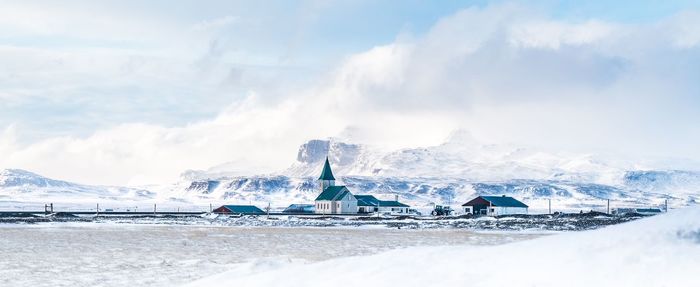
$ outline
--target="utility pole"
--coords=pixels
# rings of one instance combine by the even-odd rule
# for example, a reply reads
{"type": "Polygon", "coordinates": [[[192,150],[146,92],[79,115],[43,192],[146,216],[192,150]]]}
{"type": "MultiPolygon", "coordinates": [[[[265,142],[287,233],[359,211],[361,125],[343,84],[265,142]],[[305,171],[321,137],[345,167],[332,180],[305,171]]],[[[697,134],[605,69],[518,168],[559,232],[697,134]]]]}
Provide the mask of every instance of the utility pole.
{"type": "Polygon", "coordinates": [[[551,199],[552,198],[548,199],[548,208],[550,216],[552,214],[551,205],[551,199]]]}
{"type": "Polygon", "coordinates": [[[156,213],[156,209],[157,211],[156,206],[156,205],[154,202],[154,211],[153,212],[155,216],[156,213]]]}
{"type": "Polygon", "coordinates": [[[213,212],[212,205],[210,202],[209,207],[209,213],[212,213],[213,212]]]}
{"type": "Polygon", "coordinates": [[[99,215],[99,203],[97,203],[96,206],[96,215],[99,215]]]}
{"type": "Polygon", "coordinates": [[[664,208],[665,212],[668,212],[668,199],[665,199],[664,208]]]}
{"type": "Polygon", "coordinates": [[[611,200],[607,199],[607,214],[610,214],[610,201],[611,200]]]}

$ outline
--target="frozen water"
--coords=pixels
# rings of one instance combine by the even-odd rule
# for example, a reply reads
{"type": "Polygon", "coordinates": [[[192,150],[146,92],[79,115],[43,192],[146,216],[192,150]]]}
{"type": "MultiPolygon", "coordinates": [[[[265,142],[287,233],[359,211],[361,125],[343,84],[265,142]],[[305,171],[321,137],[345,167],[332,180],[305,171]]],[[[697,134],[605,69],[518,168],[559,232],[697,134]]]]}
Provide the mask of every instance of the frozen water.
{"type": "Polygon", "coordinates": [[[312,262],[341,257],[373,254],[377,252],[414,246],[459,245],[492,245],[534,238],[542,235],[531,233],[476,233],[472,231],[448,229],[438,230],[401,230],[381,228],[314,228],[246,227],[114,224],[102,223],[55,223],[30,225],[0,225],[0,286],[168,286],[181,284],[228,270],[239,263],[252,263],[257,265],[274,264],[278,262],[312,262]]]}

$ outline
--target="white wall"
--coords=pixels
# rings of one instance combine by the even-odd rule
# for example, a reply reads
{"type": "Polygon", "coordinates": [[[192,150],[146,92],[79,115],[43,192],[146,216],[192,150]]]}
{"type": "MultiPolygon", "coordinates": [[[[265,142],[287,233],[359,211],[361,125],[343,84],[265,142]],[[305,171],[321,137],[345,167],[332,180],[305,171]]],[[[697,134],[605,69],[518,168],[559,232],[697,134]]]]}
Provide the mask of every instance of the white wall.
{"type": "Polygon", "coordinates": [[[325,201],[316,201],[315,204],[315,213],[320,214],[332,214],[332,206],[333,202],[323,200],[325,201]]]}
{"type": "Polygon", "coordinates": [[[526,207],[497,207],[491,206],[493,207],[489,207],[489,215],[495,215],[493,216],[500,215],[523,214],[525,214],[529,213],[526,207]],[[493,209],[493,212],[491,212],[491,209],[493,209]]]}
{"type": "Polygon", "coordinates": [[[336,202],[340,204],[340,208],[337,209],[338,213],[345,213],[343,214],[353,213],[351,214],[357,213],[358,209],[357,204],[357,200],[352,194],[348,193],[346,196],[341,199],[343,200],[336,202]]]}
{"type": "Polygon", "coordinates": [[[320,214],[354,214],[358,212],[357,201],[355,197],[350,194],[348,194],[340,200],[336,201],[316,201],[315,206],[316,208],[315,213],[320,214]]]}
{"type": "Polygon", "coordinates": [[[407,214],[409,208],[407,207],[386,207],[380,206],[379,208],[379,212],[382,213],[401,214],[407,214]]]}

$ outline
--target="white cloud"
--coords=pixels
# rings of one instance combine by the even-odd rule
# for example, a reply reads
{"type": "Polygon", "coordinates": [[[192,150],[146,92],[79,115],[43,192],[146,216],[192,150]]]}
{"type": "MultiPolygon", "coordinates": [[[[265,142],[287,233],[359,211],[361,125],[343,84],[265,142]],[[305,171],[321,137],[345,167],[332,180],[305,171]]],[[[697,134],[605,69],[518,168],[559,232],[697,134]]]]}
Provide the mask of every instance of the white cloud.
{"type": "Polygon", "coordinates": [[[194,32],[208,32],[208,31],[220,29],[233,23],[236,21],[236,17],[229,15],[219,18],[201,21],[193,25],[191,29],[194,32]]]}
{"type": "MultiPolygon", "coordinates": [[[[293,160],[297,146],[308,139],[352,134],[355,140],[394,148],[436,144],[455,128],[465,128],[486,141],[505,141],[558,149],[593,151],[603,149],[635,154],[641,157],[657,155],[700,159],[696,147],[700,141],[698,85],[700,66],[691,64],[699,55],[696,29],[688,28],[685,14],[652,24],[618,24],[593,19],[580,22],[554,20],[514,5],[501,5],[479,9],[471,8],[441,19],[426,34],[375,47],[365,52],[349,56],[332,72],[306,87],[298,88],[277,77],[259,83],[245,99],[230,98],[234,104],[224,109],[220,101],[210,104],[222,112],[210,119],[172,127],[149,124],[126,124],[104,129],[86,137],[62,136],[20,145],[15,134],[23,130],[9,129],[0,137],[0,153],[10,156],[0,158],[0,166],[25,168],[52,176],[85,182],[117,184],[170,181],[185,169],[203,169],[228,161],[249,162],[251,166],[267,166],[271,170],[284,168],[293,160]],[[668,30],[670,37],[657,36],[668,30]]],[[[195,87],[192,95],[225,94],[220,85],[223,78],[231,76],[231,69],[208,62],[198,71],[193,71],[191,62],[144,56],[122,60],[120,55],[108,54],[89,69],[74,63],[90,59],[50,54],[41,60],[55,59],[66,62],[41,73],[17,69],[49,83],[36,92],[85,87],[82,80],[63,78],[66,70],[96,82],[114,77],[114,82],[135,83],[157,93],[153,98],[128,98],[136,107],[143,101],[172,101],[175,109],[187,109],[187,96],[169,96],[164,88],[170,85],[179,88],[195,87]],[[134,66],[123,64],[133,60],[134,66]]],[[[229,24],[235,19],[226,17],[199,23],[203,28],[229,24]]],[[[27,87],[17,81],[11,94],[21,94],[27,87]]],[[[242,76],[236,73],[235,86],[242,76]]],[[[7,97],[7,89],[0,97],[7,97]]]]}
{"type": "Polygon", "coordinates": [[[510,41],[512,44],[521,46],[525,48],[543,48],[558,49],[563,45],[578,46],[576,45],[594,44],[610,36],[614,32],[615,26],[597,21],[590,21],[580,24],[572,24],[550,21],[537,21],[513,26],[511,29],[510,41]]]}

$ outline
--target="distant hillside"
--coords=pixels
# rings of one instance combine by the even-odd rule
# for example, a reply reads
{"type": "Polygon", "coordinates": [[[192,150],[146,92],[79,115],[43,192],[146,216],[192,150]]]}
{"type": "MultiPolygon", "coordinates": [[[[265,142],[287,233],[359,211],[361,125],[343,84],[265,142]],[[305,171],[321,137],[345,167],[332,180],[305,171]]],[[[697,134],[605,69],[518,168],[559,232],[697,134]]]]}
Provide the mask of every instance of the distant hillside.
{"type": "Polygon", "coordinates": [[[320,173],[324,159],[328,155],[336,178],[356,193],[366,193],[389,197],[398,194],[403,200],[416,205],[424,205],[430,203],[459,203],[477,195],[490,194],[515,196],[535,206],[544,206],[547,199],[553,199],[560,207],[581,208],[603,204],[607,198],[619,205],[657,205],[669,198],[673,206],[691,204],[700,200],[700,173],[691,171],[659,170],[636,170],[637,165],[618,160],[604,160],[591,155],[553,154],[523,148],[480,144],[465,133],[456,133],[443,144],[432,147],[384,151],[367,146],[334,140],[311,140],[300,146],[296,161],[287,169],[274,174],[253,176],[228,176],[220,171],[213,173],[202,171],[185,173],[181,182],[170,187],[167,192],[177,198],[191,198],[195,200],[227,200],[233,202],[272,202],[279,205],[312,201],[318,193],[316,178],[320,173]]]}
{"type": "Polygon", "coordinates": [[[658,205],[668,198],[672,207],[700,202],[700,171],[641,169],[642,165],[619,160],[603,159],[593,155],[555,154],[518,147],[480,144],[466,133],[458,132],[438,146],[387,151],[364,145],[334,140],[310,140],[299,147],[296,161],[283,171],[262,175],[241,175],[236,163],[227,163],[205,171],[188,171],[182,174],[181,180],[173,184],[140,188],[91,186],[51,179],[24,170],[10,169],[0,171],[0,200],[43,202],[48,200],[70,202],[111,200],[115,201],[128,200],[168,201],[181,203],[206,204],[213,202],[272,204],[279,207],[292,203],[312,202],[319,192],[316,179],[320,173],[324,159],[328,155],[338,183],[347,185],[355,194],[373,194],[386,199],[398,195],[401,200],[417,206],[425,206],[430,203],[445,204],[459,204],[477,195],[511,195],[536,208],[543,208],[549,199],[553,200],[555,208],[584,209],[603,205],[608,198],[617,206],[637,205],[641,206],[658,205]]]}
{"type": "Polygon", "coordinates": [[[28,171],[17,169],[0,170],[0,200],[38,202],[76,202],[102,200],[120,200],[124,199],[135,200],[154,199],[155,193],[146,190],[123,187],[95,186],[83,185],[75,183],[47,178],[37,174],[28,171]]]}

